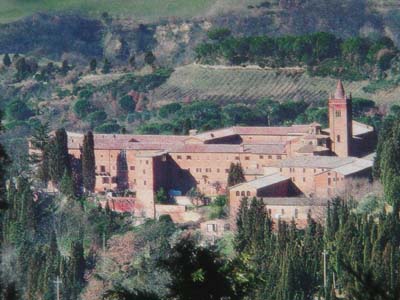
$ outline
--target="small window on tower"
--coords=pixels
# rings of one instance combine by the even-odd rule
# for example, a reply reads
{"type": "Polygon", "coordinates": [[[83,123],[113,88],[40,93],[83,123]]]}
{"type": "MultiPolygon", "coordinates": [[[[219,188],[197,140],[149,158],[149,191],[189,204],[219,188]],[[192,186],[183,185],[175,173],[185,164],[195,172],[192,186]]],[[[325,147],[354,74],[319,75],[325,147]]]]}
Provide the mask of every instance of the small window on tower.
{"type": "Polygon", "coordinates": [[[340,135],[337,135],[337,142],[340,143],[340,135]]]}
{"type": "Polygon", "coordinates": [[[341,117],[341,111],[336,111],[335,113],[336,117],[341,117]]]}

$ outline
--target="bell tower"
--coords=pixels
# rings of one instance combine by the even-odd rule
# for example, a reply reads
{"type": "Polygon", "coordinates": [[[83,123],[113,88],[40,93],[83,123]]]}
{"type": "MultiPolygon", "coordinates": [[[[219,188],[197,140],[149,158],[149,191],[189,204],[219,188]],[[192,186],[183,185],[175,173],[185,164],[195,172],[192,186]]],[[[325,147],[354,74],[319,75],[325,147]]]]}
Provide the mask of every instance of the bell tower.
{"type": "Polygon", "coordinates": [[[352,103],[351,94],[348,98],[345,92],[341,80],[339,80],[336,89],[335,94],[330,96],[328,101],[329,117],[330,140],[331,144],[331,151],[335,154],[340,157],[344,157],[351,156],[352,142],[352,103]]]}

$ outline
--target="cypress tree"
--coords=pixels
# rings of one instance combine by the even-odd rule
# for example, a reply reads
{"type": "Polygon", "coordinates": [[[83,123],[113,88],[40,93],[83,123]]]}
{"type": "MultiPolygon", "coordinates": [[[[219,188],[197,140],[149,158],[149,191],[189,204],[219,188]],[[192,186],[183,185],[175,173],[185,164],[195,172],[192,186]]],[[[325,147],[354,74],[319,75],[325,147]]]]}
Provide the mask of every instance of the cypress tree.
{"type": "Polygon", "coordinates": [[[105,74],[109,73],[111,68],[111,65],[110,61],[106,58],[104,61],[102,71],[103,74],[105,74]]]}
{"type": "Polygon", "coordinates": [[[65,172],[71,177],[71,167],[69,155],[68,150],[68,138],[65,129],[60,129],[56,131],[55,136],[49,143],[49,168],[50,178],[56,183],[60,182],[65,172]]]}
{"type": "Polygon", "coordinates": [[[90,67],[90,71],[94,72],[95,70],[96,72],[97,66],[97,61],[96,59],[92,59],[90,62],[89,67],[90,67]]]}
{"type": "Polygon", "coordinates": [[[60,186],[59,188],[61,193],[71,199],[74,198],[75,194],[74,189],[74,184],[72,179],[70,175],[65,171],[63,176],[60,182],[60,186]]]}
{"type": "Polygon", "coordinates": [[[95,175],[95,164],[94,141],[93,134],[90,130],[84,137],[83,143],[82,156],[82,166],[83,184],[86,191],[92,192],[94,191],[96,178],[95,175]]]}
{"type": "Polygon", "coordinates": [[[85,262],[84,253],[84,249],[81,241],[73,241],[71,248],[71,255],[68,268],[69,274],[69,279],[71,283],[72,295],[76,297],[71,299],[76,299],[83,286],[84,282],[85,262]]]}
{"type": "MultiPolygon", "coordinates": [[[[0,201],[2,204],[5,199],[4,200],[5,190],[5,179],[6,167],[9,163],[9,159],[3,146],[0,143],[0,201]]],[[[0,135],[1,133],[3,128],[2,127],[2,113],[0,110],[0,135]]],[[[0,206],[3,207],[3,205],[0,206]]]]}
{"type": "Polygon", "coordinates": [[[230,187],[240,183],[245,182],[245,179],[243,170],[242,166],[238,163],[237,164],[231,163],[228,175],[228,187],[230,187]]]}
{"type": "Polygon", "coordinates": [[[6,53],[3,58],[3,62],[4,66],[9,67],[12,63],[8,53],[6,53]]]}

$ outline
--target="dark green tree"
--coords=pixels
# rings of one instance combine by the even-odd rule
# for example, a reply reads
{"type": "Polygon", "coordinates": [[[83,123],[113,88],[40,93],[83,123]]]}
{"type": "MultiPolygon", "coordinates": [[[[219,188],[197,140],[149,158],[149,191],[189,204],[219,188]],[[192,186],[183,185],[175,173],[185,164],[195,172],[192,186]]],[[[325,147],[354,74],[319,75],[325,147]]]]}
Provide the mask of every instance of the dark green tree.
{"type": "Polygon", "coordinates": [[[145,63],[150,66],[154,67],[154,64],[156,60],[156,58],[153,53],[152,51],[147,51],[149,52],[146,52],[144,59],[145,63]]]}
{"type": "Polygon", "coordinates": [[[67,60],[63,60],[62,63],[61,70],[61,74],[65,75],[69,72],[70,68],[69,64],[67,60]]]}
{"type": "Polygon", "coordinates": [[[129,62],[130,67],[135,68],[136,66],[136,59],[135,54],[132,53],[130,57],[129,58],[128,62],[129,62]]]}
{"type": "Polygon", "coordinates": [[[194,300],[221,299],[225,297],[230,299],[234,299],[235,295],[229,280],[228,271],[224,266],[225,262],[214,248],[198,246],[192,237],[184,237],[173,247],[166,259],[162,260],[162,267],[169,271],[171,278],[171,282],[169,286],[170,293],[169,296],[171,299],[184,300],[194,300]]]}
{"type": "Polygon", "coordinates": [[[243,169],[240,163],[234,164],[235,163],[231,163],[228,175],[228,186],[230,187],[240,183],[245,182],[245,179],[243,169]]]}
{"type": "Polygon", "coordinates": [[[73,199],[75,195],[74,184],[71,175],[68,174],[66,170],[65,171],[63,177],[62,177],[60,182],[59,185],[60,192],[67,197],[71,199],[73,199]]]}
{"type": "Polygon", "coordinates": [[[82,167],[83,185],[86,191],[93,192],[94,190],[96,178],[95,169],[95,164],[94,141],[93,134],[90,130],[84,137],[83,143],[82,154],[82,167]]]}
{"type": "Polygon", "coordinates": [[[3,57],[3,62],[4,66],[9,67],[12,63],[8,53],[6,53],[3,57]]]}
{"type": "Polygon", "coordinates": [[[96,59],[92,59],[89,64],[89,67],[91,72],[95,72],[97,68],[97,61],[96,59]]]}
{"type": "Polygon", "coordinates": [[[104,60],[102,69],[102,73],[104,74],[108,74],[110,72],[111,68],[111,63],[107,58],[105,59],[104,60]]]}
{"type": "Polygon", "coordinates": [[[71,167],[70,159],[68,151],[68,138],[65,129],[58,129],[55,133],[55,137],[52,138],[49,144],[49,174],[52,181],[56,183],[60,182],[65,172],[70,176],[72,172],[71,167]]]}

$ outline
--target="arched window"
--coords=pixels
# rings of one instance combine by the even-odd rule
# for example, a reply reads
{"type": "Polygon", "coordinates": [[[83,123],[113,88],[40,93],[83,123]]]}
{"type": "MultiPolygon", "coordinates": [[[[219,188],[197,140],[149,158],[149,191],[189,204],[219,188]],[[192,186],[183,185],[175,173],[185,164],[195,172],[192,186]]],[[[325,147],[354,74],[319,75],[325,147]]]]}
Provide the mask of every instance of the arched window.
{"type": "Polygon", "coordinates": [[[240,196],[240,191],[236,191],[236,196],[240,196]]]}
{"type": "Polygon", "coordinates": [[[250,191],[247,191],[246,194],[248,196],[250,196],[250,191]]]}
{"type": "Polygon", "coordinates": [[[243,190],[241,193],[241,196],[245,196],[245,192],[243,190]]]}

